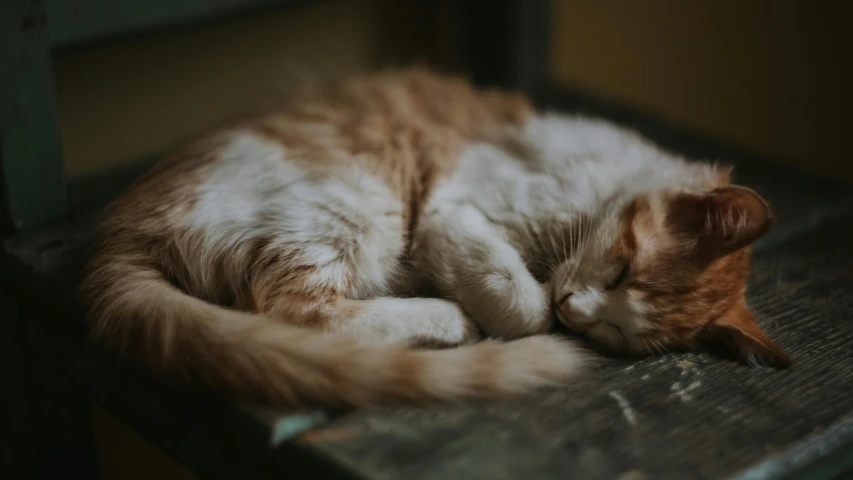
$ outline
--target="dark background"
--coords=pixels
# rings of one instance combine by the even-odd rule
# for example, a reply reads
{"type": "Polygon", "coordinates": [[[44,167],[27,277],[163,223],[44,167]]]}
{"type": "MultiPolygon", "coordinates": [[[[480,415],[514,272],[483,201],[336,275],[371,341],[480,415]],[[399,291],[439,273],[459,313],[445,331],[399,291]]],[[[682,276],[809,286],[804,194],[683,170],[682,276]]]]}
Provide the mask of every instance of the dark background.
{"type": "MultiPolygon", "coordinates": [[[[569,87],[648,112],[712,137],[824,175],[853,180],[853,120],[850,7],[839,1],[773,0],[554,0],[549,22],[548,81],[556,87],[569,87]]],[[[300,7],[277,9],[205,24],[60,49],[54,56],[66,173],[73,177],[88,174],[159,153],[192,134],[234,115],[250,111],[306,81],[419,61],[447,70],[458,70],[460,33],[448,20],[455,1],[329,0],[300,7]]],[[[101,475],[103,479],[190,478],[187,473],[103,412],[95,410],[101,475]]],[[[521,52],[534,58],[544,52],[521,52]]]]}

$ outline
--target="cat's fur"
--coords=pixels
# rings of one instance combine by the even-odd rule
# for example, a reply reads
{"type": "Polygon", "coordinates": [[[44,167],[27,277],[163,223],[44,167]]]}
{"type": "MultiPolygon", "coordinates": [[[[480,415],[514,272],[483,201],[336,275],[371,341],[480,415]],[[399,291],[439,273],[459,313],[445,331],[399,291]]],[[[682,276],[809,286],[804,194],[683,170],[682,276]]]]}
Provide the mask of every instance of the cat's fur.
{"type": "Polygon", "coordinates": [[[522,96],[472,89],[466,82],[416,69],[376,74],[309,89],[285,101],[275,112],[242,121],[198,139],[164,160],[109,208],[84,284],[95,339],[170,376],[203,383],[247,401],[286,404],[319,403],[342,406],[515,393],[564,379],[579,370],[584,354],[567,341],[546,335],[556,318],[608,348],[636,352],[699,345],[702,339],[724,340],[744,357],[763,362],[788,365],[789,359],[762,333],[746,305],[747,246],[764,232],[772,220],[768,205],[750,189],[728,186],[728,170],[682,160],[617,127],[598,121],[536,112],[522,96]],[[498,339],[450,349],[424,350],[410,345],[461,345],[481,340],[482,333],[498,339]]]}

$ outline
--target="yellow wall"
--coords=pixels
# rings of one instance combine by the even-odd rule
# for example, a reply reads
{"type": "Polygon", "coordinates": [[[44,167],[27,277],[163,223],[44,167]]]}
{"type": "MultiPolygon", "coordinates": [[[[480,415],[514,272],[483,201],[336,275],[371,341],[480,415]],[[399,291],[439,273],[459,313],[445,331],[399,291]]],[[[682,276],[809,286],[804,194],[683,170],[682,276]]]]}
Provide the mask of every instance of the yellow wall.
{"type": "Polygon", "coordinates": [[[399,55],[407,39],[400,39],[402,17],[397,6],[381,0],[337,0],[251,16],[190,29],[59,52],[54,61],[66,172],[72,176],[160,152],[179,141],[237,114],[252,110],[277,97],[299,82],[381,66],[399,55]]]}
{"type": "Polygon", "coordinates": [[[847,140],[852,129],[853,91],[851,8],[841,1],[785,0],[555,0],[555,43],[552,52],[552,74],[558,83],[577,86],[644,109],[731,143],[766,152],[809,169],[853,180],[853,142],[847,140]]]}

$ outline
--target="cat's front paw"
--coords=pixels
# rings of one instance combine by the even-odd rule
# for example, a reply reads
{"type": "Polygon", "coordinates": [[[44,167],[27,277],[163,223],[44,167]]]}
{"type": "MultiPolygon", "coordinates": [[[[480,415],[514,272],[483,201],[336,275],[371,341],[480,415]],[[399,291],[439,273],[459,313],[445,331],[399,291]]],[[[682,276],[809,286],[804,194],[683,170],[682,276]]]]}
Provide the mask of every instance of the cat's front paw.
{"type": "Polygon", "coordinates": [[[474,343],[484,339],[485,335],[480,326],[466,314],[458,304],[449,300],[437,299],[424,299],[423,302],[430,302],[431,311],[428,323],[422,328],[423,333],[411,339],[410,345],[418,347],[439,348],[451,347],[474,343]]]}
{"type": "Polygon", "coordinates": [[[442,348],[448,348],[471,344],[484,340],[486,336],[482,330],[474,322],[470,322],[470,328],[468,328],[460,335],[449,335],[431,336],[416,338],[410,343],[410,347],[435,349],[442,348]]]}
{"type": "Polygon", "coordinates": [[[486,281],[476,312],[472,307],[471,313],[489,337],[504,339],[514,339],[548,332],[552,325],[552,315],[550,307],[550,287],[546,284],[540,284],[526,272],[522,275],[513,275],[505,272],[486,281]]]}
{"type": "Polygon", "coordinates": [[[459,345],[475,343],[485,339],[486,335],[482,328],[474,321],[466,316],[467,319],[459,345]]]}

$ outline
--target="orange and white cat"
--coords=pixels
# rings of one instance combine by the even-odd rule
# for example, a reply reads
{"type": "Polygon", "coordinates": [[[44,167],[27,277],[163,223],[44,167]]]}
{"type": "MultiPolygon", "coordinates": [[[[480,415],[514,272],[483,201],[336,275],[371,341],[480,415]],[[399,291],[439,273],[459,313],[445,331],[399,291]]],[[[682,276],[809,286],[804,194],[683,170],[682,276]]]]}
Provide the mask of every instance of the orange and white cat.
{"type": "Polygon", "coordinates": [[[522,95],[472,89],[466,82],[417,69],[380,73],[307,89],[286,100],[271,113],[240,121],[196,140],[169,156],[109,207],[84,284],[94,337],[100,343],[178,380],[205,384],[247,402],[343,406],[511,394],[562,381],[577,372],[587,354],[567,340],[548,334],[557,320],[606,349],[646,354],[660,348],[698,347],[708,340],[725,342],[744,359],[786,367],[791,361],[761,330],[744,302],[749,245],[765,232],[773,219],[767,203],[751,189],[729,185],[729,169],[679,159],[630,133],[601,121],[536,112],[522,95]]]}

